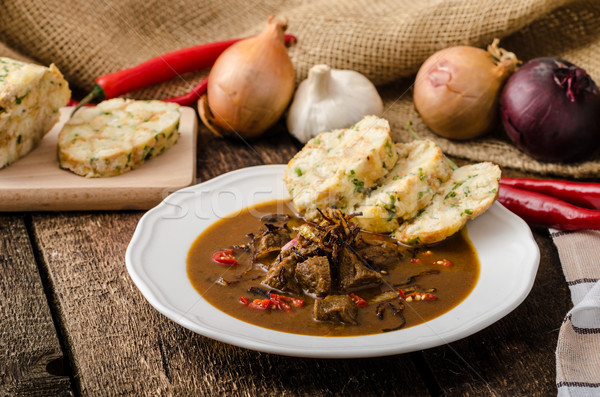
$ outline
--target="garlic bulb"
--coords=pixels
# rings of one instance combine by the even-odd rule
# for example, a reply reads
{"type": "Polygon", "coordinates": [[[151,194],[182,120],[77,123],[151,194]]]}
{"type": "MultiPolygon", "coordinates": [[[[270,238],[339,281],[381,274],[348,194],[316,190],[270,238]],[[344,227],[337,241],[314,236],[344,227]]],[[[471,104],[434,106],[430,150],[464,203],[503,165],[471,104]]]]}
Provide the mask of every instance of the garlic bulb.
{"type": "Polygon", "coordinates": [[[363,75],[355,71],[331,69],[328,65],[315,65],[311,69],[307,78],[298,87],[287,117],[287,125],[291,134],[303,143],[322,132],[336,129],[349,127],[362,119],[365,115],[380,115],[383,111],[383,103],[374,85],[363,75]]]}

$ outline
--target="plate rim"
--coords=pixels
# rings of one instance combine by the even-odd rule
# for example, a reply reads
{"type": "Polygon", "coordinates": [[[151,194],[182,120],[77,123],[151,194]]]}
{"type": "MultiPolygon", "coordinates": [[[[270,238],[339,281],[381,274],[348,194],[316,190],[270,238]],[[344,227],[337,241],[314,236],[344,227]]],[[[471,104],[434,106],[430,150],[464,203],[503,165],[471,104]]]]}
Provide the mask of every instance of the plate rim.
{"type": "MultiPolygon", "coordinates": [[[[148,231],[153,229],[153,221],[167,206],[181,204],[190,196],[186,194],[204,190],[211,192],[229,180],[250,175],[265,177],[283,174],[286,164],[275,165],[262,165],[243,168],[226,173],[201,183],[180,189],[167,197],[159,204],[144,214],[137,225],[125,255],[126,267],[131,279],[147,301],[159,312],[171,320],[192,331],[219,341],[257,351],[290,356],[320,358],[349,358],[372,357],[398,354],[435,347],[467,337],[491,325],[511,312],[525,300],[533,286],[539,265],[540,255],[539,248],[528,225],[524,221],[497,202],[489,209],[503,218],[509,219],[526,233],[526,240],[521,239],[520,243],[529,245],[526,259],[528,263],[527,272],[521,275],[518,293],[512,296],[512,301],[498,308],[489,315],[478,319],[471,319],[458,330],[451,330],[448,335],[434,335],[438,340],[417,338],[409,349],[406,345],[373,348],[372,340],[382,339],[384,335],[393,335],[394,333],[353,336],[313,336],[287,333],[268,329],[241,321],[220,311],[201,298],[198,292],[198,298],[219,313],[253,332],[271,335],[283,335],[301,342],[300,346],[271,340],[263,341],[237,335],[227,330],[220,329],[205,323],[200,324],[190,319],[188,315],[165,304],[166,297],[148,285],[148,276],[142,273],[137,259],[152,236],[148,231]],[[318,346],[317,340],[341,340],[348,341],[345,348],[338,347],[338,341],[333,348],[318,346]],[[366,343],[362,346],[356,343],[361,341],[366,343]]],[[[468,296],[464,301],[448,312],[425,323],[398,331],[413,334],[418,327],[430,328],[439,322],[441,318],[453,312],[467,300],[468,296]]]]}

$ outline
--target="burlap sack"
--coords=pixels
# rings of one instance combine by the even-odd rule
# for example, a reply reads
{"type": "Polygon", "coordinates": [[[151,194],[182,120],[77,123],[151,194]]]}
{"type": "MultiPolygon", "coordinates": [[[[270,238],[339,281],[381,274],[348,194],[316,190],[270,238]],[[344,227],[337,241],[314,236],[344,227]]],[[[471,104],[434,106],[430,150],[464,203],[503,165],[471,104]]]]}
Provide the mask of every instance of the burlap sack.
{"type": "MultiPolygon", "coordinates": [[[[453,45],[466,44],[484,47],[495,37],[503,38],[501,45],[526,60],[539,56],[561,56],[585,69],[600,84],[600,1],[596,0],[347,0],[268,0],[254,1],[232,0],[173,0],[169,1],[139,0],[66,1],[62,0],[3,0],[0,4],[0,39],[6,46],[0,46],[0,55],[10,55],[14,51],[44,64],[55,63],[74,87],[89,91],[96,76],[136,64],[159,54],[199,43],[253,34],[263,30],[267,15],[272,13],[289,18],[289,32],[298,35],[299,42],[290,52],[300,81],[312,65],[325,62],[335,68],[352,69],[363,73],[380,87],[386,109],[385,117],[390,120],[397,139],[410,140],[405,124],[410,119],[421,136],[435,139],[448,154],[473,160],[491,160],[503,166],[559,176],[596,177],[600,176],[600,150],[584,161],[574,164],[538,163],[514,148],[500,130],[482,139],[464,143],[453,142],[433,135],[420,120],[412,105],[410,88],[414,75],[424,60],[435,51],[453,45]]],[[[133,94],[140,98],[159,98],[183,93],[204,75],[206,70],[133,94]]]]}

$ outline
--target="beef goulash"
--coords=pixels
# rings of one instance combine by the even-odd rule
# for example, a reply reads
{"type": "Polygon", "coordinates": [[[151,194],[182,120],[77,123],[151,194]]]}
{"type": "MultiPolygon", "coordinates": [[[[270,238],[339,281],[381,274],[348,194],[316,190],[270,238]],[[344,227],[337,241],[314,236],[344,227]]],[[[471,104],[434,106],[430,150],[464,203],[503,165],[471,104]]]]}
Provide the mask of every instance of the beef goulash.
{"type": "Polygon", "coordinates": [[[68,103],[71,94],[68,84],[58,69],[53,64],[47,67],[25,63],[8,58],[0,57],[0,169],[23,157],[33,150],[59,119],[59,109],[68,103]]]}
{"type": "Polygon", "coordinates": [[[330,208],[319,212],[314,222],[308,222],[295,216],[290,201],[274,201],[247,208],[234,216],[221,219],[202,233],[193,244],[188,255],[187,273],[194,287],[211,304],[226,313],[249,323],[281,331],[310,335],[333,336],[365,335],[392,331],[416,325],[445,313],[464,299],[473,288],[480,272],[476,253],[465,233],[460,233],[432,247],[410,247],[397,244],[391,237],[362,231],[349,215],[330,208]]]}
{"type": "Polygon", "coordinates": [[[58,142],[58,155],[60,167],[86,177],[104,177],[115,176],[132,170],[140,166],[150,159],[162,153],[176,143],[179,136],[180,106],[174,103],[169,103],[156,100],[148,101],[139,101],[117,98],[101,102],[96,107],[81,108],[65,124],[59,133],[58,142]]]}

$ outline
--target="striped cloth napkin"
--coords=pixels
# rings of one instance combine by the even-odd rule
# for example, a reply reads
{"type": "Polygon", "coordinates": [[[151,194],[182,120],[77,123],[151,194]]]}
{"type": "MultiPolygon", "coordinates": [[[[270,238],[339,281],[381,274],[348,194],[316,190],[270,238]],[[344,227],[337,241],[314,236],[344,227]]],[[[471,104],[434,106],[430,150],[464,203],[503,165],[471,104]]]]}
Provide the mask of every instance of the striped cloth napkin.
{"type": "Polygon", "coordinates": [[[557,248],[564,275],[569,286],[574,307],[566,315],[560,330],[556,352],[556,379],[559,397],[570,396],[575,397],[600,396],[600,230],[584,230],[572,232],[559,231],[551,229],[550,234],[557,248]]]}

